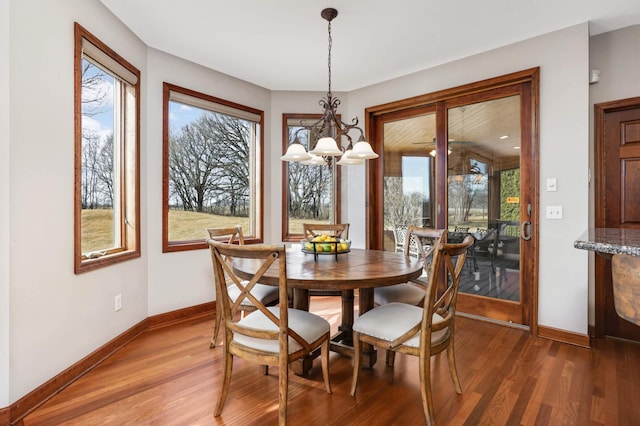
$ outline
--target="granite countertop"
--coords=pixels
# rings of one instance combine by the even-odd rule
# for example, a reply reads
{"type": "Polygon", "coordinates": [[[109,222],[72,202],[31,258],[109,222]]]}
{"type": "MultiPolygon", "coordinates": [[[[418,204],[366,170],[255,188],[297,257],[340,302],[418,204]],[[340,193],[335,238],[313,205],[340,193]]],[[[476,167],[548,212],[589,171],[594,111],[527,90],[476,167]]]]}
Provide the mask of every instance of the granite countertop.
{"type": "Polygon", "coordinates": [[[636,256],[640,256],[640,229],[620,228],[591,228],[573,243],[575,248],[593,251],[600,253],[611,254],[626,254],[636,256]]]}

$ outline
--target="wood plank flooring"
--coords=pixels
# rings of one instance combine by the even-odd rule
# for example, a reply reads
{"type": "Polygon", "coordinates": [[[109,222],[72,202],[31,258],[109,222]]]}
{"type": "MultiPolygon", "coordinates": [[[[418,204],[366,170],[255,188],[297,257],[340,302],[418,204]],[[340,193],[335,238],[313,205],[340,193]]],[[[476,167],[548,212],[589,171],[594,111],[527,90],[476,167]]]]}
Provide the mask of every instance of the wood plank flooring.
{"type": "MultiPolygon", "coordinates": [[[[640,344],[606,339],[596,341],[592,350],[530,336],[527,332],[465,318],[458,318],[456,334],[457,365],[463,389],[463,395],[456,395],[448,373],[446,357],[439,355],[432,359],[435,421],[441,425],[640,425],[640,344]]],[[[24,418],[23,425],[260,425],[277,423],[277,368],[270,368],[270,376],[264,376],[258,366],[241,360],[235,360],[230,392],[221,418],[214,418],[212,414],[220,386],[222,348],[209,349],[213,320],[174,325],[146,332],[24,418]]],[[[317,359],[307,379],[290,374],[289,401],[289,425],[415,425],[424,423],[419,392],[417,359],[398,354],[394,369],[384,366],[384,352],[379,352],[376,367],[362,372],[356,397],[349,396],[352,370],[351,359],[332,353],[330,369],[333,391],[329,396],[324,389],[317,359]]],[[[335,330],[339,321],[340,299],[335,297],[313,297],[310,310],[327,317],[335,330]]]]}

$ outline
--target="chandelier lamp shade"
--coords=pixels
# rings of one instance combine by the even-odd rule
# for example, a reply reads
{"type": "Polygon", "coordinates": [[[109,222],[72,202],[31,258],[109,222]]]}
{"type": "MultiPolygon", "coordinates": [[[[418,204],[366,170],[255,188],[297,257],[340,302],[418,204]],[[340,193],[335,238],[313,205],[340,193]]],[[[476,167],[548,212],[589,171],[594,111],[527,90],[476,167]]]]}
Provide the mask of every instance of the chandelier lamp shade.
{"type": "Polygon", "coordinates": [[[293,141],[281,159],[285,161],[300,162],[304,164],[325,165],[331,163],[333,157],[341,157],[335,164],[342,165],[352,165],[363,164],[365,160],[373,159],[379,157],[365,139],[363,130],[358,125],[358,117],[353,118],[352,124],[343,123],[336,112],[340,103],[339,99],[333,97],[331,90],[331,50],[332,46],[331,27],[331,22],[338,14],[338,10],[331,8],[322,9],[321,15],[328,23],[328,91],[326,97],[320,100],[319,104],[324,110],[321,118],[314,123],[306,125],[305,121],[301,121],[299,130],[295,133],[293,141]],[[308,131],[312,136],[312,140],[318,140],[308,153],[298,137],[300,131],[308,131]],[[354,145],[350,132],[359,132],[359,137],[354,145]],[[344,137],[348,143],[345,149],[336,140],[341,141],[344,137]]]}

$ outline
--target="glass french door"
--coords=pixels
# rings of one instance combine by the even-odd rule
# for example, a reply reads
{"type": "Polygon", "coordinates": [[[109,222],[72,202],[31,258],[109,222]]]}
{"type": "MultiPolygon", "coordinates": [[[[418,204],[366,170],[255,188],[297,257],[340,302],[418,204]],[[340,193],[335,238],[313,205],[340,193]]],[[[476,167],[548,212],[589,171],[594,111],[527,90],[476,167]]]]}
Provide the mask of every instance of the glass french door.
{"type": "Polygon", "coordinates": [[[374,116],[371,130],[376,148],[383,153],[381,163],[370,172],[373,191],[381,197],[382,203],[374,203],[369,212],[379,212],[377,217],[370,213],[371,247],[396,252],[401,250],[404,232],[409,225],[448,229],[449,242],[460,241],[471,234],[476,242],[468,252],[458,299],[458,311],[512,323],[530,325],[533,294],[536,286],[535,245],[536,237],[532,238],[532,217],[537,176],[533,145],[532,89],[529,81],[466,95],[461,95],[419,106],[392,111],[374,116]],[[372,231],[382,228],[382,235],[372,231]]]}
{"type": "Polygon", "coordinates": [[[522,288],[520,260],[521,238],[521,182],[520,175],[521,151],[520,94],[447,108],[447,215],[446,219],[449,241],[460,241],[468,235],[472,235],[475,241],[474,246],[468,251],[466,264],[460,282],[460,299],[462,310],[483,314],[482,309],[476,309],[476,305],[490,305],[494,316],[498,312],[498,319],[520,323],[519,307],[521,300],[522,288]]]}

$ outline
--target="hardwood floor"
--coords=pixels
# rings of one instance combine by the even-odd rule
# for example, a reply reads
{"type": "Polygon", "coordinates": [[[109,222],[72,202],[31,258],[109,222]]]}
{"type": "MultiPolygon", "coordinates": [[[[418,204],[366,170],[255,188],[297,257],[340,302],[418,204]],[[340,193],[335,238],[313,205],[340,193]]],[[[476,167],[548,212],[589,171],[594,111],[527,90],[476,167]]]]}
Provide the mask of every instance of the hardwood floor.
{"type": "MultiPolygon", "coordinates": [[[[439,355],[432,359],[435,420],[439,425],[639,425],[640,419],[640,344],[606,339],[596,341],[592,350],[531,336],[527,332],[465,318],[457,318],[456,358],[464,394],[457,396],[449,375],[445,356],[439,355]]],[[[214,418],[212,414],[220,386],[222,348],[209,349],[213,320],[179,324],[146,332],[24,418],[23,425],[240,425],[277,423],[277,368],[270,368],[270,376],[264,376],[259,366],[239,360],[235,360],[230,392],[221,418],[214,418]]],[[[379,352],[376,367],[362,372],[356,397],[349,396],[352,370],[351,359],[332,353],[330,370],[333,390],[331,396],[325,392],[317,359],[308,379],[290,374],[289,401],[289,425],[412,425],[424,423],[419,393],[417,359],[397,354],[394,369],[384,366],[384,352],[379,352]]],[[[340,299],[335,297],[313,297],[310,310],[326,317],[336,329],[339,319],[340,299]]]]}

